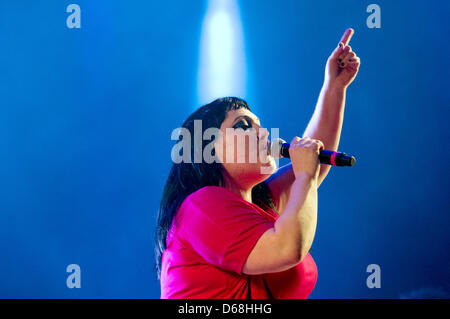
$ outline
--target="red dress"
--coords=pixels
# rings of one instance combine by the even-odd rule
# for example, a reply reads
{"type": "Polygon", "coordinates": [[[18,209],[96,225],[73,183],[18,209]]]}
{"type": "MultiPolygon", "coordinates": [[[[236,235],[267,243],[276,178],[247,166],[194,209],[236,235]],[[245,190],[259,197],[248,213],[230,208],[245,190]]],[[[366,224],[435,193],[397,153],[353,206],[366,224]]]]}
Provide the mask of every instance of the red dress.
{"type": "Polygon", "coordinates": [[[162,255],[161,278],[161,298],[193,298],[204,299],[215,298],[228,299],[235,298],[242,299],[250,297],[255,299],[272,298],[307,298],[313,289],[317,279],[317,268],[309,252],[299,265],[283,272],[260,275],[246,275],[241,272],[249,254],[262,234],[273,226],[278,216],[269,206],[264,210],[255,204],[246,201],[225,187],[210,186],[202,188],[188,196],[181,205],[167,237],[167,248],[162,255]]]}

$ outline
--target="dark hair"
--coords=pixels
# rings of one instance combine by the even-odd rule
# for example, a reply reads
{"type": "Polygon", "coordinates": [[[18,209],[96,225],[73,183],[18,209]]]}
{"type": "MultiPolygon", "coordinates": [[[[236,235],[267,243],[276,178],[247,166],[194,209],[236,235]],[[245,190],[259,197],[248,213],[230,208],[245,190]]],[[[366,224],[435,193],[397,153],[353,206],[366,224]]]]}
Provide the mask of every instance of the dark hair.
{"type": "MultiPolygon", "coordinates": [[[[156,270],[160,279],[162,253],[166,248],[166,238],[169,230],[176,215],[178,209],[187,196],[205,186],[224,186],[223,168],[221,163],[213,162],[209,164],[203,161],[200,163],[195,163],[192,157],[194,156],[194,143],[191,143],[191,159],[189,163],[182,162],[173,164],[165,185],[160,203],[156,227],[155,246],[156,270]]],[[[202,120],[202,134],[207,129],[212,127],[219,128],[224,120],[228,111],[235,109],[244,108],[250,110],[250,108],[246,101],[235,97],[227,97],[218,99],[210,103],[202,106],[188,117],[181,127],[188,129],[192,137],[194,134],[194,120],[202,120]]],[[[265,205],[275,210],[271,193],[266,183],[262,182],[255,186],[252,190],[252,201],[257,205],[264,209],[265,205]]],[[[201,150],[203,150],[206,144],[211,142],[202,140],[201,150]]]]}

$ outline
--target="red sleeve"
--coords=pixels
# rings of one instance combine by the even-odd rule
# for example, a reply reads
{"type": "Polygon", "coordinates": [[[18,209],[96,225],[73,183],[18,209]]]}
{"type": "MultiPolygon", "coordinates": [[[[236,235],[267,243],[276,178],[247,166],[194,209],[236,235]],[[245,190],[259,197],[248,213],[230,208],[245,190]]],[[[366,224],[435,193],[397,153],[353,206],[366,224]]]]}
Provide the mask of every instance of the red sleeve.
{"type": "Polygon", "coordinates": [[[273,227],[273,222],[260,214],[256,209],[227,190],[219,187],[204,187],[190,196],[183,202],[177,217],[177,228],[182,239],[189,243],[192,248],[203,258],[208,262],[222,269],[240,274],[248,256],[258,240],[264,232],[273,227]]]}

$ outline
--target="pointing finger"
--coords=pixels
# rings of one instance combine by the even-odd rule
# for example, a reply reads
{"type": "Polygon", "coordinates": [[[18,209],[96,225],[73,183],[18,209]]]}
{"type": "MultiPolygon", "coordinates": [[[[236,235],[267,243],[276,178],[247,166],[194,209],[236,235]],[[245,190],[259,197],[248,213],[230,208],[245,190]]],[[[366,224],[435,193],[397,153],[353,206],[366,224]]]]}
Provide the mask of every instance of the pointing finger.
{"type": "Polygon", "coordinates": [[[343,46],[347,46],[350,41],[350,40],[354,33],[354,30],[352,28],[348,28],[344,33],[340,41],[341,42],[345,45],[343,46]]]}

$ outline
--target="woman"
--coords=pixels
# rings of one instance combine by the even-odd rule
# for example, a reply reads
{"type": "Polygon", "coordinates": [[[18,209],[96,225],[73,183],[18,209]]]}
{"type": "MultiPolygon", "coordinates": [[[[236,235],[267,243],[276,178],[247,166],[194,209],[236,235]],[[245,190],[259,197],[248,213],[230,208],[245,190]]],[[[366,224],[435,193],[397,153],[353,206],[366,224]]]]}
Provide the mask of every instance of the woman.
{"type": "MultiPolygon", "coordinates": [[[[213,142],[212,154],[219,160],[214,162],[194,161],[195,144],[190,145],[189,161],[173,164],[164,189],[158,219],[156,239],[156,262],[161,281],[161,298],[307,298],[314,286],[317,278],[316,266],[309,252],[314,238],[317,218],[317,189],[330,168],[318,162],[318,152],[322,148],[337,150],[342,123],[346,89],[356,76],[360,62],[348,44],[354,31],[348,28],[327,62],[324,84],[313,116],[304,134],[305,138],[293,137],[289,151],[291,163],[275,171],[274,159],[268,152],[268,134],[245,101],[237,98],[221,98],[201,107],[184,122],[183,126],[194,137],[194,120],[202,120],[201,135],[209,128],[220,128],[220,134],[213,142]],[[245,138],[245,144],[237,143],[232,133],[238,129],[257,131],[259,140],[257,148],[245,138]],[[237,161],[237,155],[241,148],[245,150],[245,161],[237,161]],[[256,161],[248,160],[256,154],[256,161]]],[[[201,150],[205,150],[206,142],[202,140],[201,150]]]]}

